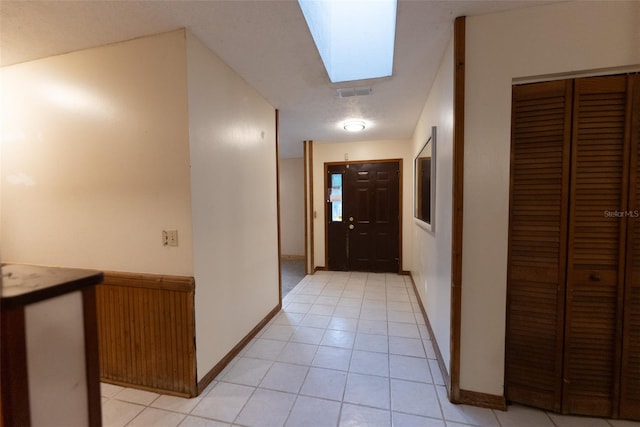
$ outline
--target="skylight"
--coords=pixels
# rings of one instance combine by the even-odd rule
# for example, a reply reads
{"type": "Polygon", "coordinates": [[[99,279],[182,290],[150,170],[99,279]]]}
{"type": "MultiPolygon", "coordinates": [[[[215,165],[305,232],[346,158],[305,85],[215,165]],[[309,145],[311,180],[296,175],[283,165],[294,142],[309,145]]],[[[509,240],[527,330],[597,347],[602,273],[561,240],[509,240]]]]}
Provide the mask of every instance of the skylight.
{"type": "Polygon", "coordinates": [[[330,79],[333,83],[390,76],[392,72],[395,35],[397,0],[298,0],[301,8],[330,79]]]}

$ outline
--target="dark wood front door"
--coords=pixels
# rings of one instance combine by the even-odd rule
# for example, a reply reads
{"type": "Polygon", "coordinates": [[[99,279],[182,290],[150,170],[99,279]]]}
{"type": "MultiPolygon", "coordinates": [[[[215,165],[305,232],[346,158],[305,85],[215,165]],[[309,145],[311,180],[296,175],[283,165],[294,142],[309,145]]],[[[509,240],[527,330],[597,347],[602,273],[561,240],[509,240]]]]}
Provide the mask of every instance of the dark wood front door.
{"type": "Polygon", "coordinates": [[[386,162],[335,164],[327,165],[327,207],[326,211],[327,225],[327,249],[328,269],[333,270],[384,272],[399,272],[400,234],[400,178],[400,161],[386,162]]]}

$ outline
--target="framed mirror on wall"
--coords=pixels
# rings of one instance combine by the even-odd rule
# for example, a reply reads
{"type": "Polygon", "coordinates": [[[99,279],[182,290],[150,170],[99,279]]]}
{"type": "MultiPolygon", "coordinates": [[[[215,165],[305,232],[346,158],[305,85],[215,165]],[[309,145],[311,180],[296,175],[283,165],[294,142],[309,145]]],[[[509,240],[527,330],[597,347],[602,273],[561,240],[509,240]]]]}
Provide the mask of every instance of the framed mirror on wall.
{"type": "Polygon", "coordinates": [[[435,168],[436,130],[436,126],[432,126],[431,132],[423,146],[414,159],[414,215],[420,225],[429,231],[435,232],[435,168]]]}

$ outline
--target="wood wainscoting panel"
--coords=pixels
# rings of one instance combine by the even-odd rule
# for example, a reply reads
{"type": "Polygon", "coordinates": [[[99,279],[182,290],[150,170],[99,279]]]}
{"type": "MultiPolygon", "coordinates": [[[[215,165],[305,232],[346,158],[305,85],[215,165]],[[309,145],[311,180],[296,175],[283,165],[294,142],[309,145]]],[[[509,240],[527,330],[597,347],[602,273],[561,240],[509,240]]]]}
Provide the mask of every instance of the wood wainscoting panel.
{"type": "Polygon", "coordinates": [[[195,282],[193,277],[105,272],[103,284],[96,287],[101,380],[109,383],[182,396],[196,396],[196,379],[194,297],[195,282]]]}

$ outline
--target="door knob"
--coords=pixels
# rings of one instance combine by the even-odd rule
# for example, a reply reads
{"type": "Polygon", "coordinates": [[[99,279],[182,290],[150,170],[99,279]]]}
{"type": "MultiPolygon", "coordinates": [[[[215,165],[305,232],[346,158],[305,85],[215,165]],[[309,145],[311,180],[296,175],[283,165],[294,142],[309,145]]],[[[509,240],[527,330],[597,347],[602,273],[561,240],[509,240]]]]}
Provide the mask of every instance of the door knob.
{"type": "Polygon", "coordinates": [[[353,224],[350,224],[349,227],[349,229],[353,230],[355,228],[353,224]]]}
{"type": "Polygon", "coordinates": [[[349,217],[349,219],[352,223],[354,221],[354,217],[349,217]]]}

